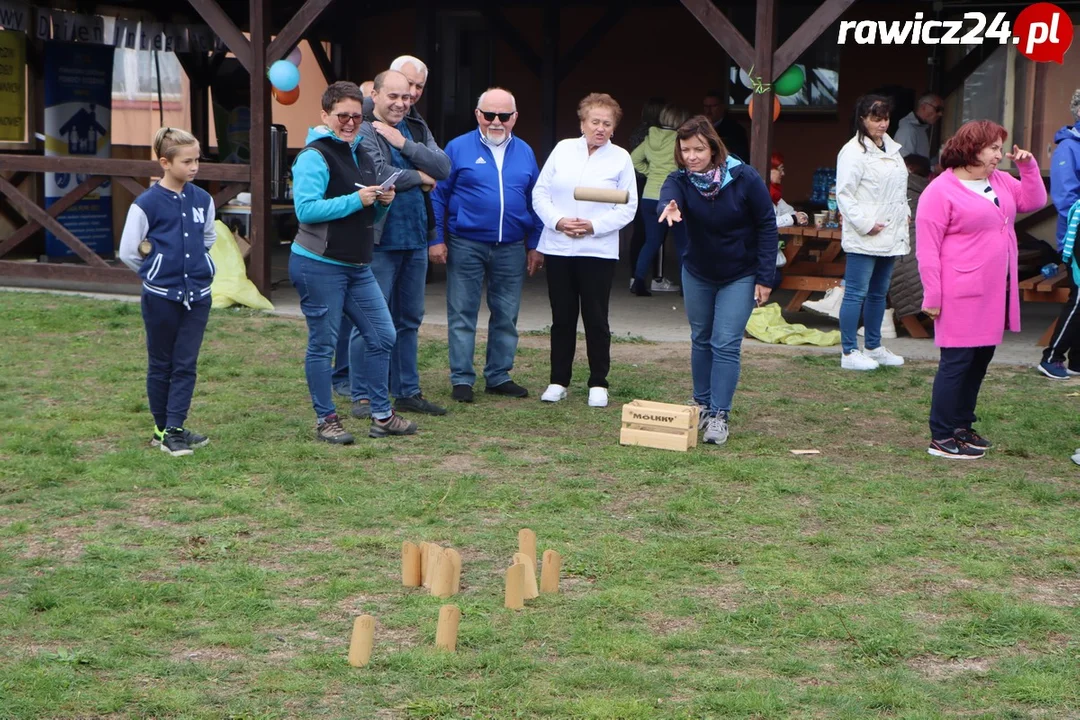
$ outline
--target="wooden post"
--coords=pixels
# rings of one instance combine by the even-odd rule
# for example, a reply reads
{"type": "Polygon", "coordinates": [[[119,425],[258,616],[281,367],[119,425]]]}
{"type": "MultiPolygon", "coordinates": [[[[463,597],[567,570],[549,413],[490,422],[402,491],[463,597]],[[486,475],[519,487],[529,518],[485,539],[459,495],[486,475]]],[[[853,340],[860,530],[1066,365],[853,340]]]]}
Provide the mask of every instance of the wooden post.
{"type": "Polygon", "coordinates": [[[363,615],[355,618],[348,656],[348,663],[355,667],[363,667],[368,664],[372,652],[375,621],[371,615],[363,615]]]}
{"type": "Polygon", "coordinates": [[[523,563],[515,563],[506,571],[506,578],[504,602],[505,607],[511,609],[522,609],[524,606],[523,597],[524,593],[525,575],[527,571],[527,565],[523,563]]]}
{"type": "Polygon", "coordinates": [[[561,565],[561,556],[558,552],[549,549],[544,552],[540,587],[539,589],[541,593],[558,593],[559,589],[561,565]]]}
{"type": "Polygon", "coordinates": [[[407,587],[418,587],[422,584],[421,565],[421,561],[419,548],[413,542],[405,541],[402,547],[402,584],[407,587]]]}
{"type": "Polygon", "coordinates": [[[528,557],[521,553],[515,553],[513,559],[515,564],[519,563],[525,565],[523,596],[524,599],[533,599],[538,596],[538,592],[534,565],[530,562],[528,557]]]}
{"type": "MultiPolygon", "coordinates": [[[[766,182],[769,178],[771,145],[772,139],[774,94],[771,89],[764,93],[755,93],[751,100],[753,104],[753,113],[750,143],[751,147],[751,164],[766,182]]],[[[754,54],[755,58],[754,75],[761,77],[763,82],[770,83],[773,76],[773,61],[776,21],[776,0],[757,0],[756,27],[754,54]]]]}
{"type": "Polygon", "coordinates": [[[460,609],[454,605],[445,605],[440,608],[435,644],[437,648],[445,649],[451,652],[455,652],[460,619],[460,609]]]}
{"type": "Polygon", "coordinates": [[[249,0],[251,57],[250,74],[250,163],[251,169],[250,190],[251,194],[250,239],[251,246],[250,271],[253,281],[260,293],[269,298],[271,294],[271,256],[272,248],[270,242],[271,222],[270,173],[269,161],[270,143],[271,105],[270,85],[267,76],[267,46],[269,41],[272,6],[270,0],[249,0]]]}

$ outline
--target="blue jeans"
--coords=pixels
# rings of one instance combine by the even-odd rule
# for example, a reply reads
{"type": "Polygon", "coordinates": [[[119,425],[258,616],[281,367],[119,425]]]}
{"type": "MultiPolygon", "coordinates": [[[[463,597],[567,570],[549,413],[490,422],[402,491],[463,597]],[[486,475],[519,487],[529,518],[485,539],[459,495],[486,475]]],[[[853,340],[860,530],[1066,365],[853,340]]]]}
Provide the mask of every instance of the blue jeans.
{"type": "Polygon", "coordinates": [[[865,349],[870,350],[878,348],[882,342],[880,333],[895,257],[884,257],[847,253],[844,281],[844,291],[839,320],[843,353],[847,355],[858,348],[857,335],[858,326],[861,314],[865,328],[865,349]]]}
{"type": "Polygon", "coordinates": [[[315,412],[319,421],[336,412],[332,397],[331,360],[338,338],[342,313],[346,314],[363,336],[368,347],[363,367],[354,367],[353,371],[361,371],[370,383],[372,416],[383,420],[391,415],[387,387],[390,353],[396,341],[396,333],[382,292],[369,266],[349,267],[318,261],[291,252],[289,262],[289,275],[300,296],[300,305],[310,330],[305,360],[305,372],[315,412]]]}
{"type": "Polygon", "coordinates": [[[755,304],[754,295],[755,277],[746,277],[724,284],[711,283],[695,277],[684,268],[682,274],[682,285],[687,316],[691,330],[691,365],[694,401],[707,408],[711,416],[720,411],[729,412],[741,370],[741,346],[746,326],[755,304]]]}
{"type": "Polygon", "coordinates": [[[163,430],[169,427],[182,428],[186,421],[197,377],[197,362],[211,307],[211,299],[191,304],[189,311],[183,304],[144,292],[141,305],[145,328],[148,363],[146,386],[150,409],[157,427],[163,430]]]}
{"type": "MultiPolygon", "coordinates": [[[[428,263],[426,248],[414,250],[374,251],[371,268],[381,289],[395,327],[397,339],[390,357],[389,392],[395,398],[412,397],[421,394],[418,366],[418,330],[424,317],[426,280],[428,263]]],[[[357,369],[365,366],[366,343],[358,331],[353,328],[350,355],[350,366],[357,369]]],[[[370,399],[368,378],[354,369],[351,373],[351,391],[353,400],[370,399]]]]}
{"type": "Polygon", "coordinates": [[[343,313],[339,330],[337,346],[335,350],[332,379],[332,386],[339,394],[346,395],[350,393],[350,352],[352,331],[354,327],[351,320],[343,313]]]}
{"type": "MultiPolygon", "coordinates": [[[[657,222],[657,209],[658,201],[642,198],[640,202],[642,216],[644,220],[645,242],[638,256],[634,277],[643,280],[651,280],[650,269],[663,242],[669,229],[666,224],[657,222]]],[[[685,222],[674,224],[670,230],[673,232],[678,263],[681,269],[682,256],[687,245],[687,231],[685,222]]]]}
{"type": "Polygon", "coordinates": [[[475,346],[475,336],[483,283],[487,280],[487,302],[490,312],[488,331],[486,364],[483,372],[488,388],[509,382],[518,343],[517,321],[525,272],[526,249],[523,241],[499,244],[477,242],[452,236],[448,245],[447,274],[447,299],[450,378],[452,385],[473,385],[476,378],[473,362],[475,346]]]}

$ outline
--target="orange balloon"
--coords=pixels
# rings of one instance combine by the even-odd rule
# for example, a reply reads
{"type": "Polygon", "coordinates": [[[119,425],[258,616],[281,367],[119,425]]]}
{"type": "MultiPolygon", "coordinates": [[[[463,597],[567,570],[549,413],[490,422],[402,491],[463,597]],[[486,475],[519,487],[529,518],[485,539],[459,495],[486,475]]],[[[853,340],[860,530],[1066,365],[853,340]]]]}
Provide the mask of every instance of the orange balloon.
{"type": "Polygon", "coordinates": [[[299,86],[288,92],[281,91],[272,86],[272,94],[277,101],[279,103],[287,106],[295,103],[298,99],[300,94],[300,90],[299,86]]]}
{"type": "MultiPolygon", "coordinates": [[[[781,104],[778,98],[774,94],[773,111],[773,121],[777,120],[780,114],[781,104]]],[[[754,117],[753,116],[753,106],[754,104],[752,100],[748,107],[748,113],[750,118],[754,117]]]]}

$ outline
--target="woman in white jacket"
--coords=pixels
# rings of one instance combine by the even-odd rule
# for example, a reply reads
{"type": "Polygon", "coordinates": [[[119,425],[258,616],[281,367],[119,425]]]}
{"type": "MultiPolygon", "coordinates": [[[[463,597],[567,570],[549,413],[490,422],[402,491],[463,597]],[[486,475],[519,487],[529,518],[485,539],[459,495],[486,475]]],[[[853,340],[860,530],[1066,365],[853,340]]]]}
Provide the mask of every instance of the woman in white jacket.
{"type": "Polygon", "coordinates": [[[894,261],[909,251],[909,207],[907,201],[907,168],[900,154],[900,145],[886,134],[892,102],[884,96],[866,95],[855,102],[855,136],[841,148],[837,160],[836,195],[838,208],[842,215],[842,246],[846,254],[844,295],[840,311],[841,342],[843,351],[841,368],[855,370],[873,370],[882,365],[900,366],[904,360],[881,346],[881,327],[894,261]],[[865,325],[865,352],[859,351],[857,336],[860,315],[865,325]]]}
{"type": "Polygon", "coordinates": [[[533,208],[544,225],[537,250],[545,256],[546,275],[552,312],[550,384],[540,399],[549,403],[565,399],[571,378],[579,313],[584,325],[590,371],[588,405],[601,408],[608,405],[607,376],[610,366],[609,298],[619,251],[619,231],[633,221],[638,202],[634,168],[628,151],[609,142],[623,112],[617,102],[607,94],[591,93],[577,106],[583,136],[558,142],[545,163],[533,190],[533,208]],[[629,203],[611,204],[574,200],[574,187],[628,190],[629,203]]]}

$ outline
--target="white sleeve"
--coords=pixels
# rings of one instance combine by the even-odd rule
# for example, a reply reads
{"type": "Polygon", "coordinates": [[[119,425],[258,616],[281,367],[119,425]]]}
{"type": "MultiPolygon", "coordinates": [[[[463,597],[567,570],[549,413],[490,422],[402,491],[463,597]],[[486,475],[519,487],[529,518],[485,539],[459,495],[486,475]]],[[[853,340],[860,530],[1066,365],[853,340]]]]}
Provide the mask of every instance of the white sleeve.
{"type": "Polygon", "coordinates": [[[204,227],[204,246],[208,251],[217,239],[215,224],[216,213],[213,199],[211,198],[207,209],[204,227]]]}
{"type": "Polygon", "coordinates": [[[137,273],[145,259],[139,254],[139,245],[147,236],[149,228],[148,220],[142,208],[133,202],[130,206],[123,230],[118,254],[120,259],[124,264],[137,273]]]}

